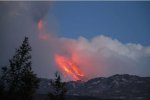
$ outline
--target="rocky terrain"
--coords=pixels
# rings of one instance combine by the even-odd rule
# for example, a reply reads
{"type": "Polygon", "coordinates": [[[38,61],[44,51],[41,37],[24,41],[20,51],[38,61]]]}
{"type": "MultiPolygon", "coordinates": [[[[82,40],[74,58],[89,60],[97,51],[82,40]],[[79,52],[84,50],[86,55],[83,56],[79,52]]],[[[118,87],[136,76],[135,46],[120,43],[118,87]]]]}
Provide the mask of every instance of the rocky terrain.
{"type": "MultiPolygon", "coordinates": [[[[100,98],[107,99],[114,99],[131,100],[150,100],[150,77],[141,77],[133,75],[123,74],[125,75],[115,75],[108,77],[101,77],[92,79],[85,82],[81,81],[73,81],[67,82],[67,86],[68,90],[67,95],[80,96],[87,96],[100,98]]],[[[40,86],[40,87],[37,92],[40,94],[45,94],[52,90],[51,89],[49,84],[49,80],[45,79],[41,79],[40,86]]]]}

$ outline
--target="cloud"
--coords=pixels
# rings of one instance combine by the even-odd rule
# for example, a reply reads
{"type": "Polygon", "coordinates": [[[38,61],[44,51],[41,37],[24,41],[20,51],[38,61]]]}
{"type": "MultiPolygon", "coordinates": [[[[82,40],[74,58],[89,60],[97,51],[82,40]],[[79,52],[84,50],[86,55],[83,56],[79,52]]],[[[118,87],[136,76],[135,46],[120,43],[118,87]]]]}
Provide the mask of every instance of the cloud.
{"type": "Polygon", "coordinates": [[[134,74],[142,76],[149,76],[150,74],[150,47],[148,46],[146,47],[139,44],[130,43],[124,44],[117,40],[118,39],[113,39],[110,37],[105,36],[103,35],[99,35],[101,36],[97,36],[89,40],[83,37],[79,37],[77,40],[73,39],[63,38],[60,39],[61,43],[63,43],[68,54],[73,60],[83,71],[86,75],[86,78],[91,78],[101,76],[109,76],[115,74],[134,74]]]}

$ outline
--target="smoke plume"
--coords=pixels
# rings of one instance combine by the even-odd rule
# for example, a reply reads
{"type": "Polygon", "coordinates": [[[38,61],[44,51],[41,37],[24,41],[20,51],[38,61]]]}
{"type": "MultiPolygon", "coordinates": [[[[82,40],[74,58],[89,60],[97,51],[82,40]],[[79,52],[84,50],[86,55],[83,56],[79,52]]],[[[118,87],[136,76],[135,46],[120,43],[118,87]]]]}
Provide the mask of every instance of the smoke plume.
{"type": "MultiPolygon", "coordinates": [[[[0,20],[0,30],[1,34],[0,39],[0,47],[1,45],[0,54],[0,59],[1,65],[7,65],[9,59],[14,53],[14,48],[18,47],[21,42],[25,36],[29,36],[30,42],[33,50],[32,54],[33,60],[33,70],[37,73],[39,77],[52,78],[52,77],[56,70],[60,70],[54,59],[55,54],[59,54],[74,62],[77,66],[84,74],[84,79],[88,79],[100,76],[109,76],[115,74],[134,74],[142,76],[150,76],[150,47],[143,46],[140,44],[129,43],[125,44],[118,40],[107,36],[102,35],[96,36],[90,39],[86,39],[86,38],[81,36],[77,39],[72,39],[63,37],[59,37],[53,32],[49,32],[45,26],[47,14],[51,11],[49,9],[51,2],[33,2],[29,1],[27,2],[0,2],[0,13],[1,11],[0,20]]],[[[65,80],[70,80],[69,78],[65,80]]]]}
{"type": "Polygon", "coordinates": [[[144,76],[149,76],[150,74],[150,66],[149,68],[150,62],[150,47],[145,47],[139,44],[130,43],[124,44],[117,40],[118,39],[113,39],[110,37],[109,37],[101,35],[95,37],[90,40],[87,39],[83,37],[79,37],[77,40],[73,39],[61,38],[62,43],[66,46],[64,47],[67,48],[67,52],[73,60],[84,72],[86,77],[84,78],[91,78],[101,76],[108,76],[116,74],[132,74],[144,76]]]}

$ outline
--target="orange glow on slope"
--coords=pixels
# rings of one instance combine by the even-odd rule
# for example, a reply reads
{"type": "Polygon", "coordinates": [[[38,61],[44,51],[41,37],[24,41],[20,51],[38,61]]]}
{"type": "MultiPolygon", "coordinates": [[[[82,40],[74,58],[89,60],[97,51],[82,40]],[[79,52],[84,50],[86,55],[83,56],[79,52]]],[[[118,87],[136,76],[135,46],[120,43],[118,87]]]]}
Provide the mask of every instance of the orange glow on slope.
{"type": "Polygon", "coordinates": [[[78,68],[79,67],[75,65],[72,60],[69,59],[63,56],[59,55],[55,55],[55,60],[59,67],[61,71],[63,71],[64,74],[70,76],[75,80],[80,80],[82,76],[83,77],[84,76],[83,72],[78,68]]]}

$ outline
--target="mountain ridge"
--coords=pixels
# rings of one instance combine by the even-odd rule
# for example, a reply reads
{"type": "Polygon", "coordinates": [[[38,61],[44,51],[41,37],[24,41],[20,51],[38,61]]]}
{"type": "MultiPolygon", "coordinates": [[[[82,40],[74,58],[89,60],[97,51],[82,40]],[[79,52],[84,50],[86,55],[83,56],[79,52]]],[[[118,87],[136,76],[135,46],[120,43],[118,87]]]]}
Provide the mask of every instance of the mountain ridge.
{"type": "MultiPolygon", "coordinates": [[[[67,88],[68,90],[67,95],[82,96],[89,96],[101,98],[108,99],[116,99],[131,100],[135,100],[133,99],[140,100],[150,100],[150,77],[142,77],[134,75],[124,74],[118,74],[107,77],[99,77],[91,79],[87,81],[80,81],[82,80],[74,81],[70,81],[66,83],[67,88]]],[[[49,85],[49,80],[45,79],[40,79],[42,80],[40,83],[40,87],[38,91],[38,93],[45,94],[51,90],[50,86],[49,85]]]]}

